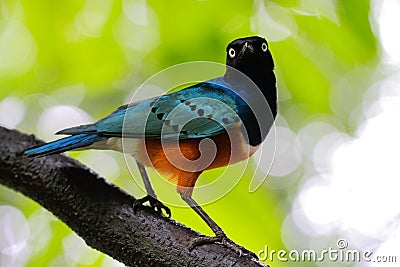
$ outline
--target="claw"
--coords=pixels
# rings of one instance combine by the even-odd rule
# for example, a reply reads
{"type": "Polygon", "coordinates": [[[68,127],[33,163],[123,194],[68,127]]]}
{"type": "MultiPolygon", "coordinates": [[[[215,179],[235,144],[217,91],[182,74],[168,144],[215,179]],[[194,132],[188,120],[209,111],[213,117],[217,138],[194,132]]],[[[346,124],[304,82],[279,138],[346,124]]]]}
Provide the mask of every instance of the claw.
{"type": "Polygon", "coordinates": [[[135,200],[133,207],[134,214],[136,214],[136,212],[139,208],[143,207],[143,204],[148,201],[150,205],[151,208],[155,211],[160,214],[162,214],[162,211],[163,209],[168,216],[169,219],[171,216],[171,212],[169,208],[163,204],[157,199],[148,195],[144,197],[143,198],[135,200]]]}
{"type": "Polygon", "coordinates": [[[257,255],[256,254],[237,244],[230,239],[224,234],[221,234],[213,237],[205,236],[196,238],[192,240],[188,248],[191,252],[195,247],[200,246],[206,244],[220,243],[224,246],[232,250],[239,255],[240,258],[243,255],[248,255],[254,258],[258,259],[257,255]]]}

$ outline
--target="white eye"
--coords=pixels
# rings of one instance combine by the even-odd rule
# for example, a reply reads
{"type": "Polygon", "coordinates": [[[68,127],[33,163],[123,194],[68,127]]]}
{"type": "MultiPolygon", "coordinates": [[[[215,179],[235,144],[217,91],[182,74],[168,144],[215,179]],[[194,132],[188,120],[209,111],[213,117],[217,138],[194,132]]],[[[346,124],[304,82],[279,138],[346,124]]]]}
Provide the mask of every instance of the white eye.
{"type": "Polygon", "coordinates": [[[263,52],[266,52],[268,48],[267,44],[266,43],[262,43],[262,44],[261,48],[263,52]]]}
{"type": "Polygon", "coordinates": [[[236,53],[234,49],[232,48],[230,48],[228,52],[229,56],[232,58],[234,58],[236,53]]]}

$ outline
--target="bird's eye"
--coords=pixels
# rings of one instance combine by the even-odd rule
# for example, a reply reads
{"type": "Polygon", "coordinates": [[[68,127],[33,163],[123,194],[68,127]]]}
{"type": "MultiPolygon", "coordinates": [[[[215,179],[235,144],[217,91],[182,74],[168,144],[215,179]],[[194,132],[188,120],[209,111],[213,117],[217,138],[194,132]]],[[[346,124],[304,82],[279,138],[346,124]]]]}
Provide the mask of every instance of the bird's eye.
{"type": "Polygon", "coordinates": [[[228,52],[228,53],[230,57],[230,58],[234,58],[236,53],[234,49],[232,48],[230,48],[228,52]]]}
{"type": "Polygon", "coordinates": [[[266,52],[268,48],[267,44],[266,43],[262,43],[262,44],[261,48],[263,52],[266,52]]]}

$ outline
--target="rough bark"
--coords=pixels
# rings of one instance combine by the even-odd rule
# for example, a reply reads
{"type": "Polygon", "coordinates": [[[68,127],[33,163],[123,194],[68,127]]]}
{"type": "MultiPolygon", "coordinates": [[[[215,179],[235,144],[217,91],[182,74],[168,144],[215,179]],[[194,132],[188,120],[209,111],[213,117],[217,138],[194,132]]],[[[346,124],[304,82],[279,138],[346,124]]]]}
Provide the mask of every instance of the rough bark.
{"type": "Polygon", "coordinates": [[[191,239],[201,236],[200,234],[170,219],[161,216],[150,209],[144,208],[134,216],[132,206],[135,199],[127,194],[72,158],[64,155],[55,155],[39,158],[28,158],[21,156],[24,149],[43,143],[33,136],[0,127],[0,183],[34,200],[54,214],[85,240],[88,245],[111,256],[128,266],[267,266],[262,263],[247,256],[241,257],[225,247],[215,244],[198,247],[189,253],[187,247],[191,239]]]}

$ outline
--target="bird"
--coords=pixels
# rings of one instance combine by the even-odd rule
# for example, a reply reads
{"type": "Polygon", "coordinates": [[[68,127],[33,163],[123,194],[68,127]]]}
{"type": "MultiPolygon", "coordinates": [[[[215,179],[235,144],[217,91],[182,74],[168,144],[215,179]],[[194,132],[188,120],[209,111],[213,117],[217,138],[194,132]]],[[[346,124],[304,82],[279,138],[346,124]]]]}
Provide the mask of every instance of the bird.
{"type": "Polygon", "coordinates": [[[219,243],[240,254],[255,254],[232,242],[222,229],[203,209],[192,197],[193,190],[197,180],[204,171],[229,165],[245,160],[252,156],[266,138],[275,120],[278,110],[278,101],[274,62],[266,39],[259,36],[250,36],[233,40],[226,46],[226,70],[222,76],[188,86],[178,91],[138,101],[119,107],[115,111],[92,124],[81,125],[61,130],[57,133],[69,136],[25,150],[24,155],[29,157],[46,156],[72,150],[96,149],[109,150],[132,154],[135,160],[146,189],[147,195],[135,201],[133,207],[135,214],[147,201],[151,208],[162,215],[163,211],[170,217],[171,213],[170,209],[159,201],[149,179],[146,168],[152,168],[172,181],[176,182],[176,191],[180,196],[204,221],[211,229],[215,235],[198,237],[190,242],[189,249],[193,249],[198,246],[213,243],[219,243]]]}

